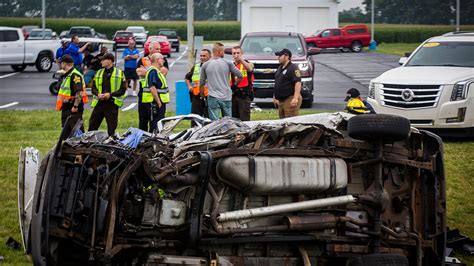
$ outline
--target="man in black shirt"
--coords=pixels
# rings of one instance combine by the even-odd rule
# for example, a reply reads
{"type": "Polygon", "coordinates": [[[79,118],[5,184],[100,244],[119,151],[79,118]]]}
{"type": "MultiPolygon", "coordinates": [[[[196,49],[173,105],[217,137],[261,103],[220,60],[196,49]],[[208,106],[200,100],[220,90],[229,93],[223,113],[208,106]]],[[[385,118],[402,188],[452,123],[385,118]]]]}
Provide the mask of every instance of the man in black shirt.
{"type": "Polygon", "coordinates": [[[302,104],[301,87],[301,73],[297,65],[294,65],[291,61],[292,52],[287,49],[283,49],[275,53],[278,57],[280,65],[275,74],[275,84],[273,102],[275,106],[279,108],[279,117],[282,118],[297,116],[299,115],[299,110],[302,104]]]}
{"type": "Polygon", "coordinates": [[[123,104],[124,95],[126,91],[125,77],[123,71],[113,66],[114,61],[114,57],[110,52],[102,56],[102,61],[101,61],[103,68],[97,71],[92,87],[91,91],[93,95],[93,100],[91,105],[94,109],[91,115],[89,123],[89,131],[97,130],[100,126],[101,122],[105,118],[107,123],[108,133],[109,136],[114,136],[118,121],[118,110],[123,104]]]}

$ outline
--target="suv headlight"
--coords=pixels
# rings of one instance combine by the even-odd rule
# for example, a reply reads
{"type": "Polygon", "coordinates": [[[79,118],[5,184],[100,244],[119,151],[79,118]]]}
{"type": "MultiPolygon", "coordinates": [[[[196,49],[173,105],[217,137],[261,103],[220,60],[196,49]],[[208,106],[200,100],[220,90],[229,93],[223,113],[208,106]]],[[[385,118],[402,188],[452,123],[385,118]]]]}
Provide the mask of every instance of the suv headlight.
{"type": "Polygon", "coordinates": [[[372,82],[369,83],[368,98],[375,99],[375,82],[370,81],[372,82]]]}
{"type": "Polygon", "coordinates": [[[298,67],[301,71],[307,71],[309,68],[309,64],[307,63],[300,63],[299,62],[298,67]]]}
{"type": "Polygon", "coordinates": [[[461,81],[455,84],[454,85],[453,90],[451,96],[451,101],[457,101],[466,99],[468,95],[468,90],[469,86],[474,82],[473,78],[469,80],[461,81]]]}

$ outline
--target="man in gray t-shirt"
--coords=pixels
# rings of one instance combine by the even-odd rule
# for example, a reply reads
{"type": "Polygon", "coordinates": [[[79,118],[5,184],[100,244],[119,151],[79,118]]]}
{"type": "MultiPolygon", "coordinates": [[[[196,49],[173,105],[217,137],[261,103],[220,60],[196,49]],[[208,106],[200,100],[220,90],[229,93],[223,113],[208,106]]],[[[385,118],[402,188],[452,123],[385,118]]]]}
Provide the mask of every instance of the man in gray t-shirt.
{"type": "Polygon", "coordinates": [[[224,45],[220,43],[215,43],[212,50],[213,56],[210,60],[202,65],[200,76],[200,88],[201,96],[204,97],[204,86],[207,81],[208,93],[208,106],[209,118],[214,121],[219,119],[219,112],[222,112],[222,117],[231,116],[232,104],[232,91],[230,85],[230,74],[233,73],[238,79],[236,84],[240,83],[242,76],[241,72],[236,68],[234,64],[230,61],[223,59],[224,53],[224,45]]]}

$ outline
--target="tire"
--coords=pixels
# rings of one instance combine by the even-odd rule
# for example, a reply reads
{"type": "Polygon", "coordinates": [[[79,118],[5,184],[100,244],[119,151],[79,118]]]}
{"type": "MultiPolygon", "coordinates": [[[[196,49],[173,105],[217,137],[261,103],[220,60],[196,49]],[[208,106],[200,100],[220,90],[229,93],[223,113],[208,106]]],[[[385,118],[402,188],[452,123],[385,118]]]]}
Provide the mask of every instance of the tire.
{"type": "Polygon", "coordinates": [[[340,51],[343,52],[347,53],[348,52],[352,50],[349,48],[341,48],[340,51]]]}
{"type": "Polygon", "coordinates": [[[16,72],[20,72],[26,69],[27,65],[22,64],[20,65],[11,65],[11,68],[16,72]]]}
{"type": "Polygon", "coordinates": [[[316,45],[313,43],[307,43],[306,46],[307,44],[307,48],[316,48],[316,45]]]}
{"type": "Polygon", "coordinates": [[[409,263],[407,257],[402,255],[396,254],[371,254],[369,255],[365,255],[353,257],[348,260],[346,266],[365,266],[369,265],[386,266],[409,266],[409,263]]]}
{"type": "Polygon", "coordinates": [[[368,141],[377,140],[381,140],[385,142],[390,142],[404,140],[408,138],[410,131],[410,121],[403,117],[385,114],[361,114],[353,117],[349,119],[347,128],[349,136],[355,139],[368,141]]]}
{"type": "Polygon", "coordinates": [[[178,45],[175,50],[177,51],[175,52],[179,52],[180,50],[180,49],[179,45],[178,45]]]}
{"type": "Polygon", "coordinates": [[[363,47],[361,43],[362,42],[357,41],[353,41],[351,45],[351,50],[354,52],[361,52],[363,47]]]}
{"type": "Polygon", "coordinates": [[[56,96],[57,94],[58,96],[59,88],[58,89],[59,82],[57,81],[55,81],[51,83],[49,87],[49,90],[51,94],[56,96]]]}
{"type": "Polygon", "coordinates": [[[312,96],[311,94],[310,98],[306,99],[303,100],[302,103],[301,107],[304,108],[311,108],[313,104],[314,98],[313,94],[312,96]]]}
{"type": "Polygon", "coordinates": [[[117,50],[117,48],[116,44],[113,44],[113,46],[112,50],[115,51],[117,50]]]}
{"type": "Polygon", "coordinates": [[[53,60],[49,55],[42,53],[44,54],[40,54],[37,59],[35,65],[38,71],[41,72],[49,72],[53,65],[53,60]]]}

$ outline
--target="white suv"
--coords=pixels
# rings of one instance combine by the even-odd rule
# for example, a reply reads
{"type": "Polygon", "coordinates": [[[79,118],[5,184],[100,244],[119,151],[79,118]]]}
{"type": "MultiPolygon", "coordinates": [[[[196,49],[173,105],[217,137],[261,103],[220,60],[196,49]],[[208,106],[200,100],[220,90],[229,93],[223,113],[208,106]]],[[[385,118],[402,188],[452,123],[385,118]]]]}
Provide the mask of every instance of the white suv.
{"type": "Polygon", "coordinates": [[[148,31],[146,31],[144,27],[140,26],[130,26],[126,28],[126,31],[132,32],[134,37],[137,44],[144,45],[144,44],[146,41],[148,35],[148,31]]]}
{"type": "Polygon", "coordinates": [[[431,38],[422,43],[412,54],[409,58],[403,57],[400,60],[401,67],[390,70],[384,73],[370,82],[368,100],[377,113],[395,114],[408,118],[415,127],[428,129],[444,133],[470,135],[474,132],[474,32],[457,32],[431,38]]]}

